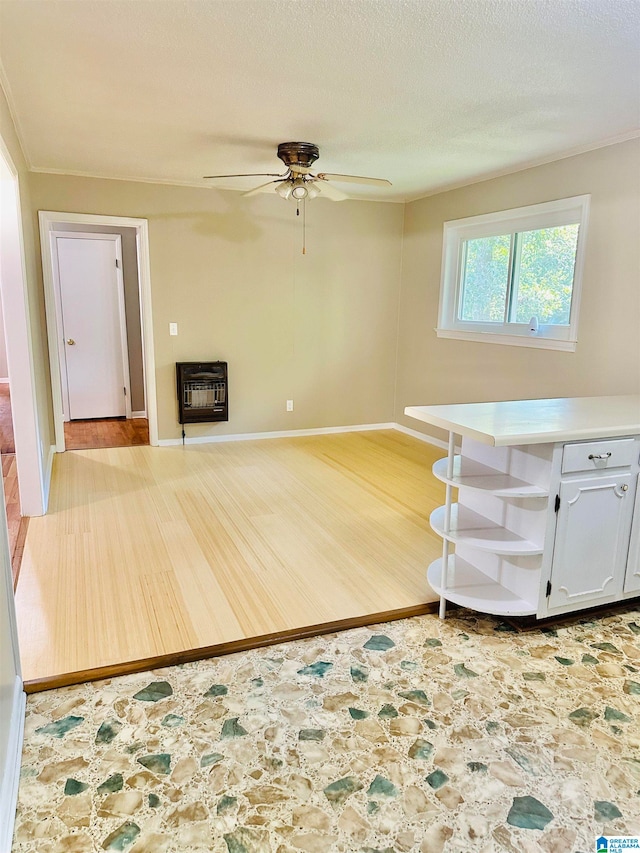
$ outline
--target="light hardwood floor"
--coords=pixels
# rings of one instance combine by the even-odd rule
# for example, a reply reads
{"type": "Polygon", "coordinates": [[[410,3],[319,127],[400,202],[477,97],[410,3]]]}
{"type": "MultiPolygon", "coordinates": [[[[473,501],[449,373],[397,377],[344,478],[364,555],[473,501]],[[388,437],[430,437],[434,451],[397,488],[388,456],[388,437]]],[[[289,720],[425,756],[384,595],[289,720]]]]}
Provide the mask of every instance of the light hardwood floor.
{"type": "Polygon", "coordinates": [[[148,660],[170,654],[185,660],[255,644],[318,626],[340,623],[366,624],[368,616],[420,608],[435,599],[425,581],[426,566],[441,552],[441,543],[428,526],[429,511],[443,502],[443,487],[431,474],[431,464],[444,452],[393,430],[168,448],[136,447],[66,452],[55,457],[49,515],[31,519],[16,598],[23,676],[33,689],[109,674],[154,664],[148,660]]]}

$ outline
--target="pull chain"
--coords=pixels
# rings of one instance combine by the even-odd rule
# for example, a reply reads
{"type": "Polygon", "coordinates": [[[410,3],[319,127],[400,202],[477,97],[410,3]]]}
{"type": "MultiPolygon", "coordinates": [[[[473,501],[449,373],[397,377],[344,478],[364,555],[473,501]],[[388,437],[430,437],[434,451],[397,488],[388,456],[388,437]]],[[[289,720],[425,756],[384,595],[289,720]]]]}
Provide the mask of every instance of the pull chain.
{"type": "MultiPolygon", "coordinates": [[[[302,234],[303,232],[302,249],[302,255],[306,254],[306,199],[302,199],[303,223],[302,234]]],[[[300,200],[296,200],[296,216],[300,216],[300,200]]]]}

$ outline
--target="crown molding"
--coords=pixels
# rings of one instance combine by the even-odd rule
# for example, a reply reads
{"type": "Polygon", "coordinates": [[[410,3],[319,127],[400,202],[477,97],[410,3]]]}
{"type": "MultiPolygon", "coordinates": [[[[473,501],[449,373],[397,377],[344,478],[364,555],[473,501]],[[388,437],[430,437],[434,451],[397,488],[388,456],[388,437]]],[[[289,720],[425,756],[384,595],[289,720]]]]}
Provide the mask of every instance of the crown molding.
{"type": "Polygon", "coordinates": [[[432,191],[415,196],[407,197],[406,204],[480,183],[531,169],[539,166],[546,165],[603,148],[629,141],[640,137],[640,128],[625,133],[596,142],[581,146],[541,158],[534,159],[523,163],[458,182],[447,184],[432,191]]]}

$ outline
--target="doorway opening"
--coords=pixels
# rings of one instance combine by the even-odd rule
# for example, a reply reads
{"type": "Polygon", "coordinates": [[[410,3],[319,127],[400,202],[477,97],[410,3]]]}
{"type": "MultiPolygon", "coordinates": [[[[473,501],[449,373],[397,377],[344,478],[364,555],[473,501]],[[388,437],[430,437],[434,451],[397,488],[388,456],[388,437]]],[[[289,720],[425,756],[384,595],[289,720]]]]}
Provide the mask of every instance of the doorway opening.
{"type": "Polygon", "coordinates": [[[157,429],[147,230],[146,220],[41,211],[39,215],[51,368],[51,378],[57,450],[157,444],[157,429]]]}
{"type": "Polygon", "coordinates": [[[43,443],[39,426],[32,355],[31,334],[22,231],[22,222],[17,171],[4,144],[0,138],[0,459],[4,494],[0,497],[1,515],[6,513],[7,531],[7,571],[10,565],[13,588],[17,585],[29,517],[43,514],[46,510],[53,455],[43,443]]]}
{"type": "Polygon", "coordinates": [[[15,446],[8,367],[1,294],[0,292],[0,456],[7,520],[8,536],[14,589],[17,581],[26,531],[27,518],[21,519],[20,500],[15,451],[15,446]],[[25,535],[21,543],[19,552],[16,556],[21,529],[23,527],[25,535]]]}
{"type": "Polygon", "coordinates": [[[74,450],[149,445],[149,436],[148,419],[144,417],[137,417],[133,419],[119,418],[82,419],[67,421],[64,426],[66,450],[74,450]]]}
{"type": "Polygon", "coordinates": [[[17,585],[29,519],[22,515],[16,456],[10,388],[8,375],[4,331],[4,320],[2,316],[2,308],[0,302],[0,370],[3,374],[0,378],[0,458],[7,522],[9,549],[14,590],[17,585]]]}

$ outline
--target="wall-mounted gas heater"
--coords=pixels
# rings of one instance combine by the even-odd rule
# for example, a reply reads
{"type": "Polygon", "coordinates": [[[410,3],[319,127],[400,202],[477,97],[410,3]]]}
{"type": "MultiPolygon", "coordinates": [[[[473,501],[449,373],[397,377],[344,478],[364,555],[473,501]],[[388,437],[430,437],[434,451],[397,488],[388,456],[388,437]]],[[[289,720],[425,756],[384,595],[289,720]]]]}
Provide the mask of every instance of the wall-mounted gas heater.
{"type": "Polygon", "coordinates": [[[177,391],[179,406],[179,420],[180,424],[228,421],[228,396],[227,363],[220,361],[214,362],[184,362],[176,364],[177,384],[177,391]]]}

